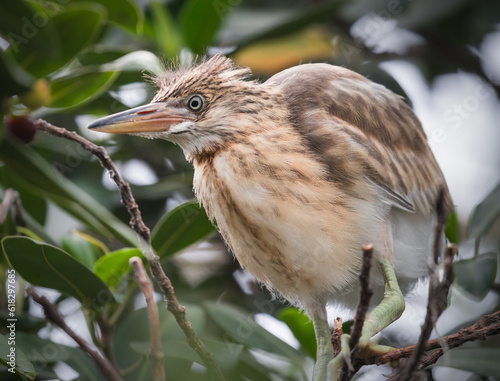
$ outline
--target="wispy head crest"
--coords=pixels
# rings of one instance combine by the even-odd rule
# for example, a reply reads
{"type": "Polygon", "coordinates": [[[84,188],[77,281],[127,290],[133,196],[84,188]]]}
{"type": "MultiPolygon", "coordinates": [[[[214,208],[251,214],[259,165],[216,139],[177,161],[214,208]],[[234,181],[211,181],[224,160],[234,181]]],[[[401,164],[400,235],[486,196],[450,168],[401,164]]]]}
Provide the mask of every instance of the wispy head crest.
{"type": "Polygon", "coordinates": [[[251,72],[249,68],[244,68],[236,67],[231,59],[226,57],[221,52],[211,57],[205,59],[191,67],[183,68],[175,64],[166,69],[165,72],[157,76],[152,76],[148,78],[158,87],[158,92],[153,100],[157,102],[172,96],[180,96],[187,95],[200,88],[208,88],[223,83],[239,81],[243,81],[249,78],[251,72]]]}

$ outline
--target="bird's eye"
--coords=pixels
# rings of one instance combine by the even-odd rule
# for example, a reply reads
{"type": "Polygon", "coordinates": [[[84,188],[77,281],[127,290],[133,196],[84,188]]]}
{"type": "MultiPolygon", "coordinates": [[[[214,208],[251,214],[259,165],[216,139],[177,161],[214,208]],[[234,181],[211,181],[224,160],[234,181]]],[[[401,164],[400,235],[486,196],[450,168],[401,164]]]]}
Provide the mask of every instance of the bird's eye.
{"type": "Polygon", "coordinates": [[[188,100],[187,105],[189,109],[196,112],[201,110],[203,107],[205,102],[204,98],[200,95],[192,95],[188,100]]]}

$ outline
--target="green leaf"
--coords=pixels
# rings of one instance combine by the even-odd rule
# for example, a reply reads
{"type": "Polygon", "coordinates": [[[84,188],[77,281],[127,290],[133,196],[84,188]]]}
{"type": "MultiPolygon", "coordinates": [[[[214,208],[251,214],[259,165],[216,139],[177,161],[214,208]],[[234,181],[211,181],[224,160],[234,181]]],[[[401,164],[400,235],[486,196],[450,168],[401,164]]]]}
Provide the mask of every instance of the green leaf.
{"type": "Polygon", "coordinates": [[[152,246],[161,258],[167,258],[181,250],[205,237],[210,233],[212,233],[215,229],[209,220],[203,208],[199,206],[198,202],[194,200],[180,205],[164,215],[157,224],[152,233],[152,246]]]}
{"type": "Polygon", "coordinates": [[[158,47],[159,46],[166,57],[175,57],[179,54],[181,45],[177,31],[175,27],[174,20],[166,4],[156,0],[150,1],[152,20],[158,47]]]}
{"type": "MultiPolygon", "coordinates": [[[[35,80],[36,79],[19,66],[11,56],[6,54],[0,48],[0,76],[1,80],[0,93],[0,97],[7,97],[22,93],[29,90],[32,86],[35,80]]],[[[0,139],[1,141],[1,134],[0,139]]]]}
{"type": "Polygon", "coordinates": [[[77,59],[82,66],[99,65],[105,64],[114,61],[127,54],[131,52],[125,49],[115,48],[108,49],[98,45],[95,45],[86,50],[78,55],[77,59]]]}
{"type": "MultiPolygon", "coordinates": [[[[12,54],[24,69],[38,78],[43,77],[61,68],[72,59],[83,49],[93,41],[101,28],[101,14],[105,13],[105,9],[97,3],[85,3],[85,5],[73,4],[66,7],[64,11],[58,13],[50,19],[45,13],[46,26],[33,28],[33,38],[25,38],[26,42],[9,48],[8,52],[12,54]],[[43,39],[39,38],[39,32],[46,28],[49,32],[47,38],[43,39]]],[[[42,15],[42,9],[36,13],[42,15]]]]}
{"type": "Polygon", "coordinates": [[[142,254],[140,250],[136,248],[125,248],[110,253],[100,258],[95,264],[94,271],[109,287],[115,287],[120,282],[121,278],[131,270],[129,259],[135,256],[142,258],[142,254]]]}
{"type": "MultiPolygon", "coordinates": [[[[45,316],[41,317],[35,316],[31,314],[27,311],[21,310],[16,310],[16,314],[15,318],[17,319],[16,324],[16,332],[20,331],[30,333],[36,334],[39,330],[47,326],[47,321],[45,316]]],[[[10,318],[8,309],[4,308],[3,310],[0,310],[0,323],[2,327],[8,327],[9,323],[8,319],[10,318]]]]}
{"type": "Polygon", "coordinates": [[[34,8],[28,1],[7,1],[1,3],[0,10],[0,33],[4,39],[10,43],[9,52],[20,58],[29,54],[35,55],[39,57],[54,58],[60,49],[59,41],[55,35],[56,28],[49,16],[42,8],[34,8]],[[51,49],[47,49],[50,44],[51,49]]]}
{"type": "Polygon", "coordinates": [[[484,377],[500,378],[500,368],[498,360],[500,357],[500,349],[483,347],[462,347],[460,348],[455,348],[442,357],[436,362],[435,366],[444,366],[467,371],[475,373],[484,377]]]}
{"type": "MultiPolygon", "coordinates": [[[[142,13],[137,6],[134,1],[130,0],[111,1],[107,0],[90,0],[91,1],[103,5],[108,10],[108,20],[121,27],[133,33],[141,33],[143,21],[144,18],[142,13]]],[[[86,4],[89,0],[82,0],[82,2],[86,4]]]]}
{"type": "MultiPolygon", "coordinates": [[[[41,196],[50,200],[93,230],[102,235],[113,236],[130,246],[137,245],[136,236],[131,229],[81,189],[56,170],[69,171],[73,170],[64,163],[53,162],[52,166],[30,147],[26,145],[22,146],[6,138],[0,144],[0,158],[9,169],[9,173],[18,182],[29,188],[41,196]]],[[[64,141],[64,144],[72,145],[71,143],[64,141]]],[[[56,142],[63,142],[61,139],[56,142]]]]}
{"type": "Polygon", "coordinates": [[[460,227],[459,222],[456,211],[454,210],[448,217],[447,225],[446,226],[445,231],[445,235],[448,240],[452,243],[458,244],[457,243],[459,242],[460,238],[460,227]]]}
{"type": "Polygon", "coordinates": [[[121,72],[128,71],[144,71],[157,72],[162,71],[164,67],[160,58],[150,51],[142,50],[136,50],[132,51],[122,48],[113,48],[96,45],[78,55],[77,59],[82,66],[91,66],[90,70],[95,70],[95,66],[101,66],[97,69],[101,71],[117,71],[121,72]]]}
{"type": "MultiPolygon", "coordinates": [[[[203,342],[207,348],[214,356],[219,366],[223,369],[231,369],[236,366],[244,348],[243,345],[239,344],[212,339],[202,338],[203,342]]],[[[203,362],[199,356],[186,342],[186,340],[166,340],[162,343],[165,357],[168,357],[176,359],[183,359],[196,362],[203,364],[203,362]]],[[[130,346],[133,350],[142,355],[149,356],[151,345],[150,341],[143,341],[141,342],[131,342],[130,346]]]]}
{"type": "Polygon", "coordinates": [[[181,14],[181,28],[184,39],[189,48],[196,54],[204,54],[206,50],[211,43],[222,22],[225,15],[232,6],[232,1],[198,0],[189,0],[184,5],[181,14]]]}
{"type": "Polygon", "coordinates": [[[69,358],[65,346],[60,344],[54,343],[47,339],[43,339],[34,334],[29,334],[25,332],[17,332],[16,337],[17,344],[25,353],[30,361],[32,361],[35,365],[39,364],[45,366],[48,364],[53,364],[59,361],[65,361],[69,358]]]}
{"type": "Polygon", "coordinates": [[[483,254],[471,259],[456,261],[454,264],[454,268],[456,275],[455,285],[459,288],[478,300],[482,300],[487,294],[493,285],[495,281],[497,271],[498,259],[496,253],[489,253],[483,254]]]}
{"type": "Polygon", "coordinates": [[[57,290],[63,293],[73,296],[87,306],[91,308],[98,308],[114,301],[114,297],[109,289],[100,278],[66,252],[54,246],[37,242],[29,238],[21,237],[5,237],[1,242],[3,251],[9,262],[19,275],[32,284],[57,290]]]}
{"type": "Polygon", "coordinates": [[[93,269],[94,265],[98,258],[99,252],[97,248],[90,242],[79,236],[75,234],[71,234],[63,237],[61,241],[63,249],[79,261],[90,269],[93,269]]]}
{"type": "MultiPolygon", "coordinates": [[[[90,5],[91,6],[102,6],[102,13],[107,19],[107,20],[124,29],[135,34],[139,34],[142,30],[142,26],[144,19],[143,15],[133,0],[122,0],[118,1],[100,0],[72,0],[71,3],[76,4],[80,3],[80,6],[90,5]]],[[[62,3],[61,0],[47,0],[55,4],[56,7],[62,4],[67,4],[67,2],[62,3]]]]}
{"type": "Polygon", "coordinates": [[[315,360],[316,357],[316,342],[313,324],[310,318],[302,311],[294,307],[290,307],[280,311],[278,318],[287,324],[290,329],[299,342],[306,353],[315,360]]]}
{"type": "Polygon", "coordinates": [[[103,377],[102,373],[93,360],[84,352],[79,348],[66,347],[66,350],[68,354],[68,359],[64,362],[69,366],[78,373],[78,381],[101,381],[103,377]]]}
{"type": "Polygon", "coordinates": [[[47,211],[47,203],[45,199],[38,194],[30,187],[23,186],[23,184],[17,181],[14,177],[10,175],[9,168],[5,166],[0,167],[0,182],[5,189],[10,188],[14,189],[19,193],[23,209],[24,212],[28,212],[39,224],[43,225],[45,222],[47,211]]]}
{"type": "Polygon", "coordinates": [[[51,97],[48,106],[54,108],[73,108],[89,102],[96,98],[108,89],[118,76],[119,72],[85,72],[85,73],[58,78],[50,83],[51,87],[51,97]]]}
{"type": "MultiPolygon", "coordinates": [[[[150,342],[150,332],[148,320],[148,313],[146,308],[142,308],[128,314],[125,319],[119,323],[113,336],[113,346],[114,355],[120,368],[126,368],[137,361],[139,356],[141,346],[132,349],[132,343],[143,343],[150,342]]],[[[174,341],[185,341],[185,336],[172,314],[166,309],[164,303],[160,302],[158,305],[161,335],[161,341],[168,346],[174,341]]],[[[198,335],[203,336],[206,317],[205,311],[198,306],[194,305],[185,305],[186,309],[187,318],[193,325],[198,335]]]]}
{"type": "Polygon", "coordinates": [[[486,234],[494,223],[500,217],[500,181],[495,187],[475,208],[471,214],[468,229],[468,236],[474,238],[478,238],[486,234]]]}
{"type": "MultiPolygon", "coordinates": [[[[12,338],[8,336],[0,335],[0,363],[11,369],[13,368],[16,373],[29,379],[30,380],[34,380],[36,375],[33,365],[22,350],[16,344],[16,335],[12,338]],[[7,357],[12,354],[14,357],[7,357]]],[[[8,329],[9,326],[5,327],[8,329]]],[[[9,323],[12,324],[16,323],[9,323]]]]}
{"type": "Polygon", "coordinates": [[[291,360],[299,367],[302,361],[302,356],[298,351],[257,324],[253,319],[252,315],[236,307],[221,303],[216,304],[205,302],[204,307],[209,315],[222,330],[224,330],[231,339],[248,347],[253,349],[257,348],[268,352],[283,356],[291,360]]]}
{"type": "MultiPolygon", "coordinates": [[[[138,50],[121,56],[111,61],[106,62],[101,65],[99,69],[101,72],[110,71],[117,71],[123,74],[128,71],[136,71],[141,73],[145,71],[156,73],[163,71],[164,67],[160,59],[154,53],[143,50],[138,50]]],[[[99,60],[99,57],[87,55],[84,59],[88,61],[92,59],[99,60]]],[[[104,60],[106,57],[100,57],[100,60],[104,60]]],[[[104,56],[110,56],[104,52],[103,52],[104,56]]]]}
{"type": "MultiPolygon", "coordinates": [[[[78,373],[78,380],[83,381],[102,381],[102,374],[89,356],[79,348],[70,347],[55,343],[47,339],[43,339],[35,335],[30,335],[23,332],[18,332],[17,337],[18,347],[24,350],[30,361],[34,363],[42,380],[48,377],[42,378],[50,366],[58,362],[62,362],[68,365],[78,373]]],[[[55,375],[49,379],[56,379],[55,375]]]]}

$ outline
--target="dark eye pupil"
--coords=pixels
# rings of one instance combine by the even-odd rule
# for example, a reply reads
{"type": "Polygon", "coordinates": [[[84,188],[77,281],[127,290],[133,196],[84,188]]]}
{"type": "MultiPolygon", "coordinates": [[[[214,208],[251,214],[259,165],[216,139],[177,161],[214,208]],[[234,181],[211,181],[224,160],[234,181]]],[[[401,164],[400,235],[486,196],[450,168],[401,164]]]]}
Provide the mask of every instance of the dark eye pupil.
{"type": "Polygon", "coordinates": [[[200,96],[194,96],[188,101],[188,105],[191,110],[196,111],[201,109],[203,105],[203,101],[200,96]]]}

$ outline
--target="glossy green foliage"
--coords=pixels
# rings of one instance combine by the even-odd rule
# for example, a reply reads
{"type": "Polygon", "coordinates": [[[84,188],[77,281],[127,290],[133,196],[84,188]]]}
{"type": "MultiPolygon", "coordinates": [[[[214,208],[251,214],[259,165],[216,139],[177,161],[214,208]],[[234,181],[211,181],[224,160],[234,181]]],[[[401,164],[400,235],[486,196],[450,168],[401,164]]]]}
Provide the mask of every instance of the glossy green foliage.
{"type": "Polygon", "coordinates": [[[75,234],[71,234],[63,237],[61,241],[62,247],[65,251],[71,255],[76,259],[89,268],[92,269],[94,265],[101,253],[100,251],[101,249],[88,240],[87,240],[80,236],[75,234]]]}
{"type": "MultiPolygon", "coordinates": [[[[25,377],[30,380],[34,380],[36,373],[33,365],[21,348],[16,348],[15,340],[9,338],[9,335],[0,335],[0,363],[10,369],[14,369],[15,373],[21,376],[25,377]]],[[[14,332],[15,335],[15,329],[14,332]]]]}
{"type": "Polygon", "coordinates": [[[500,181],[475,208],[475,209],[471,215],[468,228],[469,236],[474,238],[478,238],[486,234],[494,223],[500,218],[500,181]]]}
{"type": "Polygon", "coordinates": [[[167,258],[197,241],[204,238],[215,230],[212,224],[209,220],[203,208],[199,206],[198,202],[194,200],[189,202],[182,204],[163,216],[155,227],[152,233],[152,246],[161,258],[167,258]]]}
{"type": "Polygon", "coordinates": [[[195,0],[188,0],[184,6],[180,17],[182,28],[183,36],[187,46],[196,54],[203,54],[210,45],[216,32],[217,32],[226,14],[232,7],[231,1],[195,0]],[[194,28],[191,26],[203,24],[204,28],[194,28]]]}
{"type": "Polygon", "coordinates": [[[455,285],[476,299],[481,300],[487,295],[494,285],[497,273],[498,263],[498,254],[489,252],[489,253],[482,254],[472,259],[455,261],[454,268],[456,275],[455,285]]]}
{"type": "Polygon", "coordinates": [[[131,268],[128,261],[133,257],[142,257],[142,252],[136,248],[124,248],[108,253],[95,262],[94,271],[109,287],[116,287],[119,283],[124,275],[130,272],[131,268]]]}
{"type": "Polygon", "coordinates": [[[15,142],[4,140],[0,145],[0,159],[11,168],[11,175],[32,191],[55,203],[60,207],[86,224],[91,228],[102,233],[113,234],[134,245],[138,243],[132,236],[132,231],[122,222],[90,196],[64,177],[57,169],[71,169],[63,163],[53,162],[52,166],[34,151],[27,147],[21,147],[15,142]]]}
{"type": "MultiPolygon", "coordinates": [[[[77,323],[82,336],[116,363],[126,381],[153,380],[150,358],[150,330],[147,312],[128,261],[138,255],[149,270],[136,233],[128,226],[129,218],[116,188],[103,179],[109,178],[96,159],[77,144],[38,132],[28,146],[13,140],[5,125],[5,115],[40,117],[51,123],[75,131],[104,146],[130,185],[146,225],[152,228],[152,244],[194,328],[230,381],[307,380],[306,372],[315,354],[315,337],[310,319],[297,308],[287,308],[263,289],[235,281],[239,266],[217,237],[216,229],[192,193],[193,169],[179,148],[163,141],[124,136],[89,135],[84,126],[92,119],[151,101],[155,87],[145,83],[144,75],[156,75],[173,62],[185,67],[198,57],[221,50],[263,79],[299,62],[320,61],[349,67],[403,95],[401,86],[378,66],[389,58],[350,36],[354,23],[361,18],[377,16],[422,38],[422,44],[396,58],[412,63],[429,80],[429,86],[438,75],[481,68],[469,46],[480,47],[484,37],[500,23],[500,2],[492,0],[427,2],[329,1],[310,3],[301,1],[257,2],[230,0],[71,0],[8,0],[0,3],[0,201],[8,187],[19,191],[26,226],[17,226],[10,211],[0,229],[2,244],[0,266],[0,380],[60,379],[60,363],[71,367],[82,381],[96,381],[104,379],[98,367],[82,349],[62,345],[46,333],[54,326],[36,311],[24,290],[28,285],[48,288],[54,306],[65,313],[68,324],[77,323]],[[8,345],[6,279],[8,269],[16,271],[16,374],[7,373],[8,345]],[[301,346],[296,349],[257,323],[256,314],[270,314],[285,322],[301,346]],[[138,160],[144,166],[131,175],[127,167],[138,160]],[[308,49],[317,49],[321,40],[322,56],[308,55],[308,49]],[[48,84],[43,93],[36,84],[48,84]],[[144,165],[153,175],[148,181],[144,165]],[[38,102],[22,102],[28,96],[38,102]],[[310,33],[320,38],[306,40],[310,33]]],[[[500,185],[495,186],[475,208],[469,220],[466,237],[459,235],[465,226],[456,213],[450,216],[445,233],[450,241],[460,245],[468,236],[476,240],[477,253],[461,253],[455,264],[455,288],[474,303],[494,294],[498,257],[492,240],[500,214],[500,185]]],[[[189,345],[175,320],[156,293],[160,317],[160,334],[167,380],[207,380],[202,361],[189,345]]],[[[465,349],[454,349],[436,365],[470,371],[481,377],[499,377],[496,348],[484,348],[477,342],[465,349]]],[[[375,33],[381,25],[377,22],[371,25],[375,33]]],[[[349,332],[349,322],[344,325],[344,332],[349,332]]]]}
{"type": "Polygon", "coordinates": [[[114,297],[109,289],[96,275],[80,262],[59,248],[23,237],[5,237],[1,242],[3,252],[12,267],[21,276],[32,284],[57,290],[74,297],[88,307],[96,309],[114,301],[114,297]]]}
{"type": "Polygon", "coordinates": [[[75,75],[59,78],[51,83],[51,96],[49,106],[56,108],[71,108],[80,106],[83,102],[90,102],[107,90],[116,78],[118,74],[117,72],[87,72],[79,75],[75,75]]]}
{"type": "Polygon", "coordinates": [[[292,307],[284,309],[279,313],[279,319],[285,322],[299,342],[304,352],[312,358],[316,358],[316,340],[314,334],[314,328],[311,320],[304,312],[292,307]]]}

